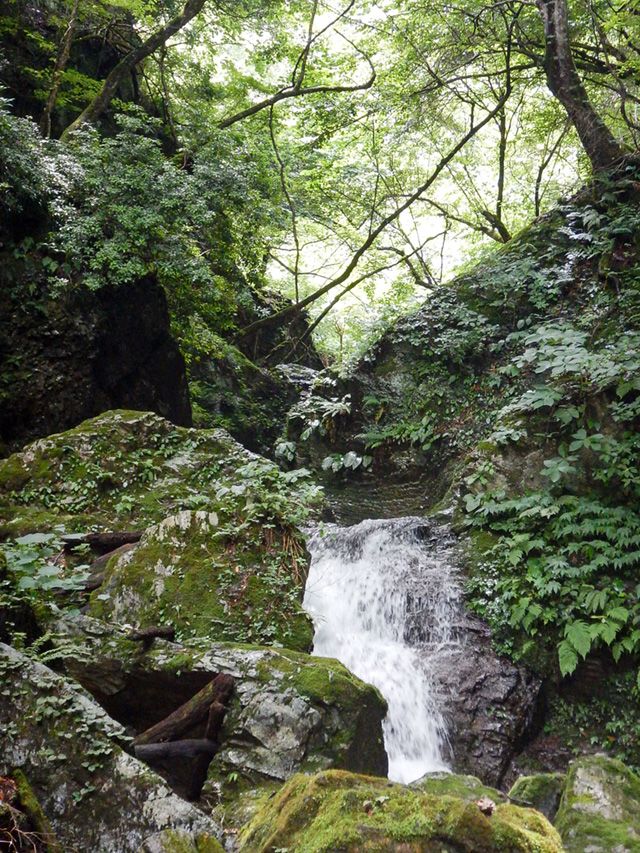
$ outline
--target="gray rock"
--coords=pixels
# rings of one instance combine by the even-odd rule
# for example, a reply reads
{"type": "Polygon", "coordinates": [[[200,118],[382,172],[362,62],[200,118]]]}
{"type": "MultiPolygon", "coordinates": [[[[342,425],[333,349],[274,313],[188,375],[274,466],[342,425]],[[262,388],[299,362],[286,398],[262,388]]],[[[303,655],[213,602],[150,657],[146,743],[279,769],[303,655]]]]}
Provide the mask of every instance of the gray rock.
{"type": "Polygon", "coordinates": [[[156,852],[172,850],[171,843],[183,845],[177,849],[215,851],[220,830],[214,821],[192,805],[173,794],[161,778],[122,749],[127,742],[126,731],[75,684],[8,646],[0,643],[0,668],[2,687],[0,694],[0,774],[9,776],[13,769],[20,768],[27,778],[63,849],[91,853],[133,853],[141,849],[156,852]]]}
{"type": "Polygon", "coordinates": [[[78,642],[78,658],[65,661],[69,672],[89,691],[112,716],[126,723],[132,732],[141,731],[177,708],[208,681],[213,673],[224,672],[236,678],[235,693],[224,724],[221,749],[212,761],[209,776],[222,779],[235,772],[256,781],[284,780],[297,771],[335,767],[386,776],[387,762],[381,728],[387,705],[376,689],[356,678],[340,662],[283,649],[220,643],[189,647],[159,639],[148,652],[142,652],[139,644],[127,639],[125,630],[84,616],[62,620],[55,628],[66,645],[72,637],[78,642]]]}
{"type": "Polygon", "coordinates": [[[465,642],[439,658],[439,670],[443,687],[443,701],[453,753],[453,767],[456,772],[474,774],[490,785],[500,786],[514,756],[521,750],[523,742],[534,733],[538,724],[541,707],[541,681],[524,667],[518,666],[496,653],[492,648],[490,631],[484,623],[469,615],[463,615],[458,629],[465,642]]]}
{"type": "Polygon", "coordinates": [[[621,762],[601,755],[580,758],[570,765],[565,786],[555,824],[561,834],[565,848],[570,853],[638,853],[640,849],[640,778],[621,762]]]}

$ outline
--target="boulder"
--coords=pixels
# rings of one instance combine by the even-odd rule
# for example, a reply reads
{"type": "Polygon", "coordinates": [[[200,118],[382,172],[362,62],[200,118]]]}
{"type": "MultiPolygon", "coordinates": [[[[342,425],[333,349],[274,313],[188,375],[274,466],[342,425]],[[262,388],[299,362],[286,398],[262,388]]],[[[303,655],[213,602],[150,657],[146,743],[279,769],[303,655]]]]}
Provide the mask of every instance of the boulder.
{"type": "Polygon", "coordinates": [[[319,498],[319,489],[305,484],[304,473],[280,471],[276,465],[244,449],[223,430],[198,430],[178,427],[152,413],[117,411],[98,416],[67,432],[41,439],[0,463],[0,537],[53,532],[70,547],[81,542],[99,554],[87,582],[94,591],[90,606],[92,613],[126,621],[141,627],[169,623],[185,635],[247,642],[274,643],[301,650],[311,648],[313,627],[300,606],[308,564],[304,539],[295,524],[319,498]],[[125,544],[109,561],[103,552],[125,544]]]}
{"type": "Polygon", "coordinates": [[[146,651],[121,628],[83,616],[69,616],[53,626],[54,642],[64,646],[66,670],[98,700],[111,716],[123,723],[131,734],[139,733],[168,715],[210,680],[213,674],[223,672],[235,678],[235,691],[224,722],[220,748],[209,769],[210,781],[223,782],[230,774],[241,775],[246,782],[283,781],[297,771],[338,767],[360,772],[387,774],[387,762],[381,728],[387,705],[376,689],[355,677],[339,662],[284,649],[220,643],[187,646],[159,639],[146,651]]]}
{"type": "Polygon", "coordinates": [[[384,779],[356,775],[341,771],[325,771],[312,776],[296,775],[286,783],[277,795],[265,799],[261,807],[239,837],[239,850],[260,853],[277,849],[295,850],[299,853],[320,853],[324,851],[358,851],[366,849],[381,851],[432,851],[456,853],[561,853],[562,847],[558,834],[542,815],[535,811],[508,804],[498,804],[488,817],[478,804],[454,796],[425,793],[421,790],[391,783],[384,779]]]}
{"type": "Polygon", "coordinates": [[[581,757],[570,765],[555,824],[561,835],[566,850],[570,853],[638,853],[640,849],[640,778],[620,761],[602,755],[581,757]]]}
{"type": "Polygon", "coordinates": [[[0,775],[9,777],[18,770],[23,774],[49,823],[61,849],[117,853],[172,853],[177,850],[210,853],[222,850],[216,838],[222,833],[216,823],[192,805],[173,794],[162,779],[125,751],[129,740],[123,727],[109,716],[77,685],[8,646],[0,644],[0,667],[2,686],[0,694],[0,775]]]}
{"type": "Polygon", "coordinates": [[[565,775],[561,773],[540,773],[533,775],[519,777],[509,791],[509,797],[515,800],[529,805],[543,813],[552,822],[557,813],[565,781],[565,775]]]}
{"type": "Polygon", "coordinates": [[[183,510],[146,530],[138,546],[113,557],[106,566],[104,583],[92,594],[89,610],[92,615],[111,621],[139,626],[156,625],[169,621],[183,637],[201,636],[217,640],[248,642],[269,641],[293,650],[310,651],[313,644],[313,625],[300,603],[306,572],[304,550],[290,555],[290,565],[283,561],[282,544],[276,535],[266,542],[249,536],[235,537],[221,529],[218,516],[215,512],[183,510]]]}
{"type": "MultiPolygon", "coordinates": [[[[119,408],[153,411],[180,425],[191,425],[191,411],[185,365],[177,343],[171,334],[166,295],[155,279],[147,278],[117,288],[105,287],[97,291],[79,288],[55,299],[45,299],[43,303],[15,304],[8,297],[0,300],[0,353],[10,366],[3,373],[0,391],[4,400],[0,416],[0,440],[13,448],[35,438],[72,427],[105,410],[119,408]]],[[[12,275],[10,262],[0,277],[12,275]]],[[[2,292],[12,293],[10,279],[2,292]]]]}
{"type": "Polygon", "coordinates": [[[453,753],[452,760],[455,771],[461,773],[470,772],[481,778],[485,784],[500,786],[514,757],[539,726],[542,706],[541,680],[525,667],[515,664],[493,650],[490,629],[482,622],[462,610],[456,630],[461,638],[461,644],[438,656],[438,676],[443,687],[443,706],[453,753]]]}
{"type": "Polygon", "coordinates": [[[469,775],[444,772],[433,772],[427,774],[420,779],[412,783],[410,787],[415,788],[430,794],[441,796],[451,796],[471,802],[475,802],[481,799],[489,799],[497,804],[507,802],[507,797],[500,791],[484,784],[477,777],[469,775]]]}

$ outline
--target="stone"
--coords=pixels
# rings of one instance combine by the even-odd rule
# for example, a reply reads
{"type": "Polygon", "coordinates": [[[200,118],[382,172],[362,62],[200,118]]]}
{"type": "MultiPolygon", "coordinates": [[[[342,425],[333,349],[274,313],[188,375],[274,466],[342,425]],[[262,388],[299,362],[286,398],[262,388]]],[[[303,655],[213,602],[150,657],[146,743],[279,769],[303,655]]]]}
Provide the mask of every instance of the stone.
{"type": "Polygon", "coordinates": [[[475,803],[449,795],[433,795],[416,788],[391,783],[384,779],[331,770],[310,776],[299,774],[290,779],[275,796],[265,797],[262,805],[239,836],[239,850],[254,853],[265,853],[274,849],[286,849],[302,853],[323,853],[327,851],[407,851],[411,850],[468,853],[562,853],[562,844],[556,831],[539,812],[506,804],[497,805],[491,816],[484,815],[475,803]]]}
{"type": "Polygon", "coordinates": [[[289,565],[273,565],[278,556],[278,539],[274,539],[271,546],[232,536],[220,530],[218,515],[214,512],[183,510],[148,528],[136,548],[114,557],[106,566],[104,583],[91,595],[89,613],[104,619],[139,626],[163,624],[167,619],[183,638],[197,636],[217,640],[254,642],[264,638],[291,649],[309,651],[313,643],[313,625],[300,603],[306,571],[306,560],[300,560],[298,584],[291,576],[292,570],[289,565]]]}
{"type": "Polygon", "coordinates": [[[453,769],[458,773],[474,773],[486,784],[500,787],[514,757],[539,726],[542,707],[541,680],[525,667],[515,664],[493,650],[490,629],[478,619],[463,611],[456,629],[463,642],[461,646],[454,646],[438,658],[438,676],[442,685],[442,702],[452,749],[453,769]]]}
{"type": "Polygon", "coordinates": [[[53,642],[64,644],[66,670],[114,717],[135,733],[148,729],[196,693],[216,673],[223,672],[235,678],[235,688],[221,734],[221,747],[209,769],[210,780],[223,781],[233,772],[255,782],[282,781],[297,771],[339,767],[360,772],[387,774],[387,761],[382,734],[382,720],[386,713],[386,704],[376,689],[358,679],[337,661],[283,649],[222,643],[183,645],[160,639],[146,652],[118,626],[84,616],[68,616],[52,625],[53,642]],[[69,650],[70,640],[77,646],[77,657],[69,650]]]}
{"type": "Polygon", "coordinates": [[[581,757],[570,765],[555,824],[561,835],[567,853],[638,853],[640,849],[640,778],[621,762],[603,755],[581,757]]]}
{"type": "Polygon", "coordinates": [[[8,299],[0,299],[0,348],[13,367],[3,375],[3,405],[0,411],[0,440],[14,448],[36,438],[73,427],[86,419],[109,409],[122,408],[153,411],[184,427],[191,425],[191,411],[185,364],[177,343],[171,333],[166,296],[157,281],[150,277],[118,287],[105,287],[95,291],[78,287],[55,299],[51,298],[35,309],[26,310],[23,304],[16,306],[8,299]]]}
{"type": "Polygon", "coordinates": [[[198,809],[172,793],[161,778],[127,752],[129,740],[123,727],[109,716],[77,685],[10,647],[0,643],[0,666],[2,689],[0,693],[0,775],[9,776],[18,768],[27,780],[62,849],[92,850],[96,853],[135,853],[142,849],[160,853],[175,851],[221,851],[217,839],[221,832],[217,824],[198,809]]]}
{"type": "Polygon", "coordinates": [[[509,791],[509,797],[521,804],[529,805],[543,813],[552,822],[557,813],[565,781],[565,775],[561,773],[540,773],[533,775],[519,777],[509,791]]]}

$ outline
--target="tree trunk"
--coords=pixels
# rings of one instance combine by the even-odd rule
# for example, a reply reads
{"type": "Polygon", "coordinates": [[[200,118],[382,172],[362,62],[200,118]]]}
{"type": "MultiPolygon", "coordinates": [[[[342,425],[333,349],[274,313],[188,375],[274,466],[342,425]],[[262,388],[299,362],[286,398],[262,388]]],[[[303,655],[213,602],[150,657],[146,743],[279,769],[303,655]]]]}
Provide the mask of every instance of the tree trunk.
{"type": "Polygon", "coordinates": [[[606,170],[622,160],[625,153],[592,105],[576,69],[571,52],[568,24],[567,0],[537,0],[545,31],[545,50],[544,65],[548,87],[565,109],[576,130],[595,171],[606,170]]]}
{"type": "Polygon", "coordinates": [[[152,54],[199,13],[207,0],[187,0],[182,13],[172,20],[164,27],[153,34],[144,42],[124,57],[112,70],[104,81],[100,90],[94,99],[70,126],[66,128],[61,137],[63,141],[72,131],[77,129],[85,123],[93,123],[102,115],[115,95],[119,86],[126,76],[143,60],[152,54]]]}
{"type": "Polygon", "coordinates": [[[51,134],[51,117],[69,58],[77,21],[79,4],[79,0],[74,1],[69,21],[61,40],[54,69],[50,91],[40,120],[40,129],[43,136],[47,139],[51,134]]]}

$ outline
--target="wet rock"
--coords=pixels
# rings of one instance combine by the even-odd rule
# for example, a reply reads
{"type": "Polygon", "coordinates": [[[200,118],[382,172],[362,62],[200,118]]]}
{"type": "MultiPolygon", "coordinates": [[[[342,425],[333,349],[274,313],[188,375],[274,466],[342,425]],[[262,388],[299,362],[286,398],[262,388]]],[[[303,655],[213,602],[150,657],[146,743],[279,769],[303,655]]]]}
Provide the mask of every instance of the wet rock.
{"type": "Polygon", "coordinates": [[[529,776],[520,776],[509,791],[509,797],[522,803],[527,804],[543,813],[552,822],[557,813],[565,780],[564,774],[558,773],[542,773],[529,776]]]}
{"type": "Polygon", "coordinates": [[[500,786],[514,757],[539,726],[542,700],[540,679],[527,670],[496,654],[492,647],[490,629],[480,621],[469,615],[464,615],[457,628],[463,644],[440,656],[438,672],[442,685],[442,701],[448,725],[453,755],[453,767],[458,772],[470,772],[480,777],[486,784],[500,786]]]}
{"type": "Polygon", "coordinates": [[[336,771],[327,771],[313,776],[297,775],[287,782],[276,796],[266,800],[239,838],[239,850],[260,853],[276,848],[314,852],[342,850],[355,851],[367,849],[382,851],[433,850],[461,853],[533,853],[561,853],[562,847],[557,831],[537,812],[507,804],[497,805],[490,817],[483,814],[476,804],[454,796],[429,794],[417,789],[390,783],[386,780],[336,771]]]}
{"type": "Polygon", "coordinates": [[[555,824],[561,835],[566,850],[570,853],[638,853],[640,849],[640,778],[620,761],[603,756],[590,756],[578,759],[570,765],[555,824]]]}
{"type": "Polygon", "coordinates": [[[119,408],[154,411],[180,425],[191,425],[191,411],[185,365],[177,343],[171,335],[165,293],[155,280],[148,278],[116,288],[105,287],[97,291],[77,288],[32,310],[0,298],[0,352],[12,367],[3,377],[3,406],[0,412],[0,440],[13,448],[35,438],[68,429],[105,410],[119,408]],[[24,381],[24,372],[28,372],[28,382],[24,381]]]}
{"type": "Polygon", "coordinates": [[[0,667],[2,686],[0,697],[0,775],[9,775],[16,768],[22,771],[63,849],[91,851],[98,853],[134,853],[142,849],[152,851],[220,851],[217,837],[221,831],[212,819],[171,792],[162,779],[125,751],[128,739],[122,726],[110,717],[76,685],[8,646],[0,645],[0,667]]]}

